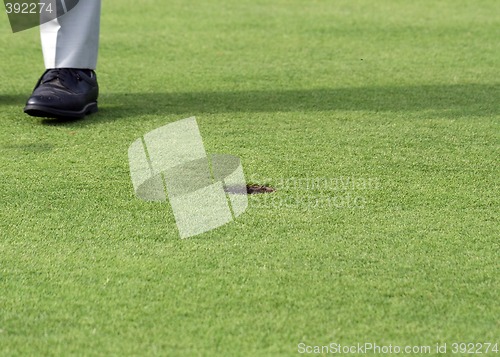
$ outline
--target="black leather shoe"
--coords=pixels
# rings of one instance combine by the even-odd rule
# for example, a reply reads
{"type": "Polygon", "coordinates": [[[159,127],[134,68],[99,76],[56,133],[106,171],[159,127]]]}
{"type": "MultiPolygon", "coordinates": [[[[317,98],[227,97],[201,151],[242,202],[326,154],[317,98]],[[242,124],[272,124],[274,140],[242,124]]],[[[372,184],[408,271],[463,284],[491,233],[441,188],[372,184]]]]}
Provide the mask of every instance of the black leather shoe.
{"type": "Polygon", "coordinates": [[[62,68],[58,69],[49,69],[42,75],[35,88],[24,109],[24,112],[32,116],[38,117],[61,118],[82,118],[89,114],[97,112],[98,108],[97,101],[99,91],[95,71],[86,69],[77,69],[62,68]]]}

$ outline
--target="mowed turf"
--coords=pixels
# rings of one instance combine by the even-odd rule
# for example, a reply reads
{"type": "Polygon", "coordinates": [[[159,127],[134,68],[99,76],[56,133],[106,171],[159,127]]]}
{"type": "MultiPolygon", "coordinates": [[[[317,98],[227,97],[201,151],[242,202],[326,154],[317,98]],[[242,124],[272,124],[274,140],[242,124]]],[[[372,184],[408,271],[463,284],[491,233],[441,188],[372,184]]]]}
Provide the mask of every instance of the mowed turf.
{"type": "Polygon", "coordinates": [[[101,48],[98,75],[101,88],[100,113],[83,121],[67,122],[29,118],[22,113],[23,106],[43,68],[37,28],[12,35],[5,14],[0,22],[0,125],[0,356],[298,356],[300,343],[313,345],[372,343],[397,346],[432,346],[447,343],[449,353],[454,342],[500,343],[499,213],[500,5],[497,0],[395,1],[258,0],[158,1],[107,0],[103,5],[101,48]],[[146,203],[135,198],[129,174],[127,151],[131,143],[152,129],[195,115],[208,152],[240,156],[248,182],[276,187],[276,193],[249,197],[249,208],[235,222],[188,240],[180,240],[169,203],[146,203]]]}

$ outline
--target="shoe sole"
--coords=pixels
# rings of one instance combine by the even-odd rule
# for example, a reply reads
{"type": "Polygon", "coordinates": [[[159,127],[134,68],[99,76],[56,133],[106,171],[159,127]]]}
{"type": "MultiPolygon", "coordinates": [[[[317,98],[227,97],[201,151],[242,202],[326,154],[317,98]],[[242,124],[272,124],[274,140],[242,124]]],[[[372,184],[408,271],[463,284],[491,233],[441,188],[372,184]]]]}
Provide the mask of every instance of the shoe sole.
{"type": "Polygon", "coordinates": [[[28,105],[24,108],[24,112],[29,115],[35,117],[51,118],[62,119],[79,119],[83,118],[87,115],[98,112],[97,102],[93,102],[86,105],[82,110],[78,111],[71,111],[61,110],[53,108],[43,106],[35,105],[28,105]]]}

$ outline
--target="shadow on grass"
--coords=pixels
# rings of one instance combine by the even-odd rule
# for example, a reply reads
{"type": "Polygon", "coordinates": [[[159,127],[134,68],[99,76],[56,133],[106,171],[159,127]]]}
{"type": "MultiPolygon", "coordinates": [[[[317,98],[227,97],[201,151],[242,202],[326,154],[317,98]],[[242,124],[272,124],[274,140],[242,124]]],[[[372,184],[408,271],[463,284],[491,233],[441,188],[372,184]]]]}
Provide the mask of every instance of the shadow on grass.
{"type": "Polygon", "coordinates": [[[29,94],[24,96],[22,95],[8,95],[0,94],[0,105],[18,105],[24,107],[29,96],[29,94]]]}
{"type": "Polygon", "coordinates": [[[414,113],[426,111],[435,116],[451,117],[486,116],[498,114],[500,110],[500,85],[460,84],[462,85],[373,87],[298,90],[240,91],[214,92],[154,93],[105,94],[101,98],[101,102],[110,108],[104,107],[105,118],[111,119],[152,114],[183,114],[194,115],[202,113],[255,112],[318,111],[353,111],[414,113]]]}
{"type": "MultiPolygon", "coordinates": [[[[155,93],[103,93],[100,98],[100,113],[80,121],[68,120],[42,120],[45,125],[62,125],[71,123],[81,125],[85,125],[116,120],[134,120],[136,116],[177,114],[182,115],[198,115],[204,113],[252,112],[321,111],[354,111],[412,113],[426,112],[426,117],[462,118],[469,116],[488,116],[497,115],[500,110],[500,85],[490,84],[452,84],[446,85],[399,86],[383,87],[358,87],[329,89],[283,90],[230,91],[208,92],[155,93]]],[[[19,96],[0,97],[0,104],[14,102],[24,105],[24,97],[21,102],[19,96]]]]}

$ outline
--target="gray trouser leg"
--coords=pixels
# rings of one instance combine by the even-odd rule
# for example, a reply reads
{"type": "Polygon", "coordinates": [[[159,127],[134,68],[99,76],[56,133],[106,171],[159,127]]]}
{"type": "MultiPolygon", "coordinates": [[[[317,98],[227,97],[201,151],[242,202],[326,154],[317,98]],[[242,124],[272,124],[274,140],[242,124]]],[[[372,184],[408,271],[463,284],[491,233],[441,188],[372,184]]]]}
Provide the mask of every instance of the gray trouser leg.
{"type": "Polygon", "coordinates": [[[47,69],[52,68],[77,68],[96,69],[99,40],[100,16],[101,0],[80,0],[78,4],[70,11],[64,15],[56,19],[41,25],[41,37],[45,66],[47,69]]]}

